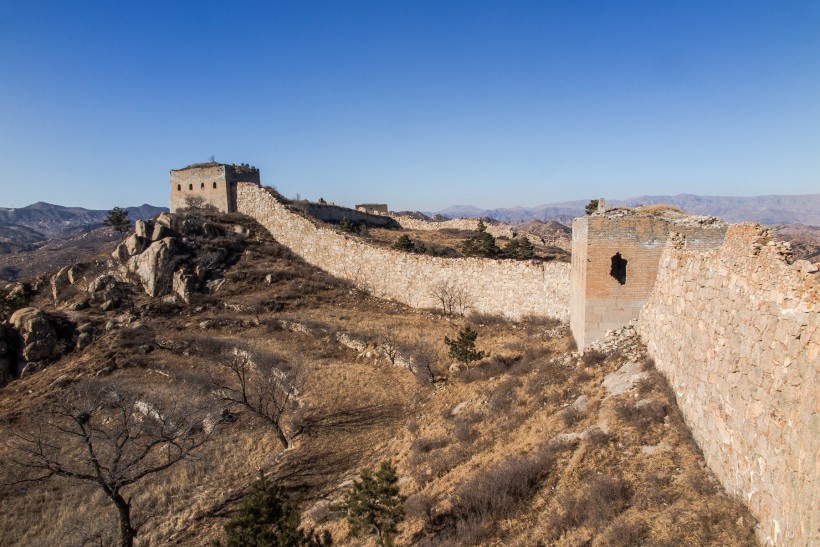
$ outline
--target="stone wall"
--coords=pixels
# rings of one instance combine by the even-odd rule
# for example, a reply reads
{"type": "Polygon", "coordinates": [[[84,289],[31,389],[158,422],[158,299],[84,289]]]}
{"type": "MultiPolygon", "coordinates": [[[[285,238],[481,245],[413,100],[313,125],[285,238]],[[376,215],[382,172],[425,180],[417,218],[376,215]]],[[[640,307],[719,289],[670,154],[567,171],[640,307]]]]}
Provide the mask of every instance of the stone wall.
{"type": "MultiPolygon", "coordinates": [[[[459,218],[442,221],[425,220],[401,215],[393,215],[393,217],[404,229],[424,231],[431,231],[449,229],[475,231],[480,219],[476,218],[459,218]]],[[[491,221],[484,219],[486,231],[495,237],[503,237],[512,238],[514,233],[513,228],[509,225],[491,221]]]]}
{"type": "Polygon", "coordinates": [[[332,204],[303,201],[291,203],[291,206],[295,209],[300,210],[306,214],[318,220],[330,223],[337,223],[343,219],[346,219],[352,222],[365,224],[371,227],[393,228],[397,229],[401,227],[390,217],[356,210],[332,204]]]}
{"type": "Polygon", "coordinates": [[[740,496],[760,521],[758,529],[762,542],[778,545],[820,545],[818,510],[820,506],[818,478],[820,426],[818,422],[818,371],[820,344],[820,295],[817,268],[804,260],[790,264],[783,244],[775,243],[769,230],[758,225],[741,224],[729,227],[723,246],[708,251],[685,248],[676,238],[661,256],[655,288],[640,315],[638,329],[658,367],[670,380],[685,418],[709,465],[728,491],[740,496]]]}
{"type": "Polygon", "coordinates": [[[240,183],[238,187],[238,211],[253,217],[278,240],[310,263],[338,277],[348,280],[380,297],[390,298],[414,307],[435,307],[439,305],[432,292],[434,288],[448,285],[465,291],[471,311],[499,314],[518,319],[529,314],[554,317],[566,320],[568,316],[569,265],[563,263],[465,258],[451,259],[412,254],[369,245],[352,236],[345,235],[290,211],[270,193],[259,186],[240,183]]]}

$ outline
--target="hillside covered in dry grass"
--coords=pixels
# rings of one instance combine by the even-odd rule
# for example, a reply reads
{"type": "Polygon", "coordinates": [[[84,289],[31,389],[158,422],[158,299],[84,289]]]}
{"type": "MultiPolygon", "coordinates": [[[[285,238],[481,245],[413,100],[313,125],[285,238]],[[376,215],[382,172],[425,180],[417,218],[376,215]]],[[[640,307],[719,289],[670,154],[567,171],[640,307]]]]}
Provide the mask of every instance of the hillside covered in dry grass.
{"type": "MultiPolygon", "coordinates": [[[[223,526],[235,513],[261,471],[301,504],[303,526],[329,531],[337,544],[375,545],[375,536],[349,538],[346,520],[336,507],[361,471],[390,459],[397,467],[406,517],[398,527],[397,545],[755,545],[754,522],[745,506],[725,493],[705,465],[666,384],[629,331],[600,349],[578,356],[565,324],[533,317],[516,323],[489,316],[447,316],[437,310],[418,310],[374,298],[303,263],[247,217],[203,214],[188,216],[179,228],[191,265],[207,267],[202,287],[187,302],[175,297],[148,297],[137,284],[118,284],[116,305],[101,305],[85,291],[68,292],[56,307],[47,283],[34,281],[17,304],[37,307],[74,325],[73,337],[88,333],[81,350],[75,349],[0,389],[2,490],[0,494],[0,536],[4,545],[106,545],[118,543],[117,510],[97,483],[55,476],[30,467],[33,438],[52,456],[82,462],[89,474],[93,466],[79,445],[68,442],[58,410],[97,395],[94,406],[75,423],[95,423],[93,413],[125,408],[98,423],[102,431],[118,418],[133,424],[132,437],[152,434],[148,425],[172,415],[200,421],[184,432],[201,444],[172,447],[142,463],[157,467],[176,450],[191,450],[177,463],[122,488],[131,508],[137,545],[203,545],[225,540],[223,526]],[[238,365],[247,366],[252,387],[288,393],[276,426],[246,405],[231,403],[238,365]],[[478,332],[477,347],[490,355],[468,367],[455,365],[443,340],[468,325],[478,332]],[[113,390],[123,395],[114,401],[99,396],[113,390]]],[[[174,431],[183,418],[164,422],[174,431]]],[[[100,456],[117,458],[116,450],[100,456]]]]}

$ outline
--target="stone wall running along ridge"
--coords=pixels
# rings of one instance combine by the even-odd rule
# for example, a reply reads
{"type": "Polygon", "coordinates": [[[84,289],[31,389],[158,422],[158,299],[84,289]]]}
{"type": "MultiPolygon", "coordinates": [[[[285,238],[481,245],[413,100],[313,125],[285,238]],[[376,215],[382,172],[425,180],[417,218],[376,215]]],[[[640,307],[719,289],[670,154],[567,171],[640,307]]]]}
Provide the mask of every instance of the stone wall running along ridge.
{"type": "Polygon", "coordinates": [[[817,267],[804,260],[790,263],[787,247],[773,241],[770,230],[756,224],[730,225],[723,245],[708,251],[686,249],[674,238],[662,255],[654,290],[639,316],[638,329],[658,367],[667,376],[677,396],[678,403],[707,462],[727,490],[740,496],[759,520],[759,536],[764,543],[778,545],[820,545],[818,465],[819,439],[817,370],[820,358],[820,294],[817,267]]]}
{"type": "Polygon", "coordinates": [[[341,234],[327,227],[319,226],[312,220],[291,212],[268,191],[256,185],[239,183],[237,190],[237,210],[254,218],[277,239],[309,263],[350,282],[380,297],[393,299],[414,307],[438,307],[439,303],[433,294],[434,288],[446,285],[465,291],[470,311],[503,315],[512,318],[520,318],[529,315],[547,316],[568,320],[570,266],[566,263],[464,258],[443,258],[412,254],[366,244],[355,237],[341,234]]]}

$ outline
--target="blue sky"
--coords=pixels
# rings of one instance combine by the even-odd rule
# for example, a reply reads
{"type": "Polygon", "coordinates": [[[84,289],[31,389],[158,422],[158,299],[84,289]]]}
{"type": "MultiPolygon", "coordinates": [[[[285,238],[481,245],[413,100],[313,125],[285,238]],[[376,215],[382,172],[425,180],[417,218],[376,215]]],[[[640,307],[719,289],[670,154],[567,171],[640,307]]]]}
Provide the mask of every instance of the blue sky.
{"type": "Polygon", "coordinates": [[[820,192],[820,1],[547,1],[482,1],[116,2],[0,1],[0,206],[19,207],[38,201],[94,208],[142,204],[168,205],[168,171],[215,156],[217,161],[256,164],[264,181],[283,193],[351,205],[357,202],[387,202],[392,209],[438,210],[453,204],[502,207],[598,197],[688,193],[716,195],[802,194],[820,192]]]}

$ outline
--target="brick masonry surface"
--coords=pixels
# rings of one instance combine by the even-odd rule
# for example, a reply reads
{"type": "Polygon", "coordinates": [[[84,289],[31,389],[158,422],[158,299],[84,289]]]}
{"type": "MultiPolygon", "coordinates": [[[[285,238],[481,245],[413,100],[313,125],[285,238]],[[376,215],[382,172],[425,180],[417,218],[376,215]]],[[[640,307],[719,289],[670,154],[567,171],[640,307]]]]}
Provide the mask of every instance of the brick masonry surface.
{"type": "Polygon", "coordinates": [[[637,327],[652,357],[673,386],[680,407],[707,462],[728,491],[740,496],[759,520],[758,533],[764,543],[778,545],[820,545],[818,505],[818,352],[820,348],[820,304],[817,268],[804,260],[789,264],[787,249],[773,241],[769,230],[758,225],[740,224],[728,228],[723,246],[710,250],[695,250],[672,244],[661,255],[654,291],[641,312],[637,327]]]}
{"type": "Polygon", "coordinates": [[[527,315],[548,316],[568,320],[569,284],[570,267],[566,263],[465,258],[445,258],[417,255],[369,245],[352,236],[345,235],[290,211],[269,192],[257,185],[238,183],[238,212],[252,216],[278,240],[308,262],[338,277],[345,279],[377,296],[392,299],[414,307],[438,307],[438,301],[432,293],[437,286],[450,285],[464,291],[470,309],[477,312],[499,314],[512,318],[520,318],[527,315]]]}
{"type": "Polygon", "coordinates": [[[189,206],[186,201],[189,197],[201,198],[204,205],[211,205],[223,212],[234,212],[236,208],[235,201],[237,180],[259,184],[259,170],[245,166],[221,164],[213,162],[171,171],[170,190],[170,212],[176,212],[189,206]]]}
{"type": "Polygon", "coordinates": [[[714,247],[722,242],[727,224],[712,217],[698,217],[683,215],[677,220],[632,212],[628,214],[615,211],[610,213],[576,218],[573,223],[572,248],[572,282],[570,304],[570,320],[572,333],[579,347],[583,348],[602,338],[607,331],[621,327],[637,317],[654,287],[661,255],[667,243],[671,229],[684,236],[687,247],[700,249],[714,247]],[[612,259],[617,253],[627,261],[625,283],[621,283],[611,275],[612,259]]]}

